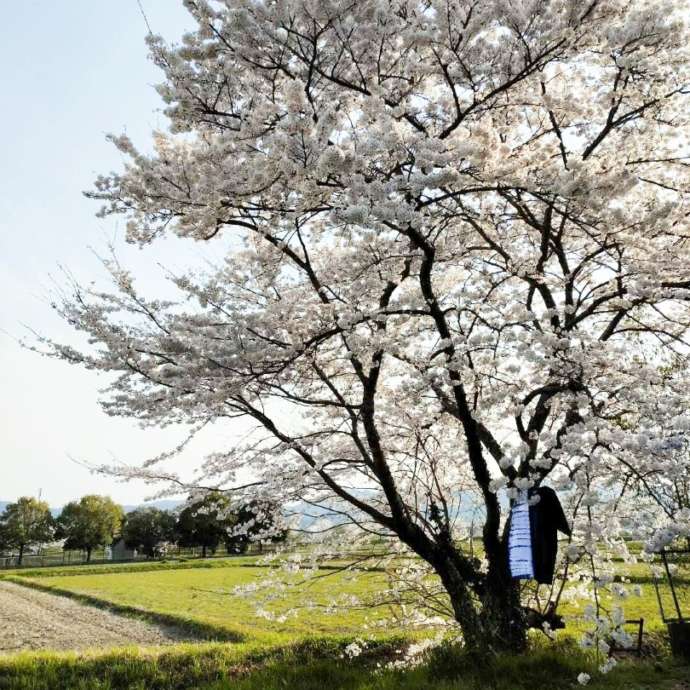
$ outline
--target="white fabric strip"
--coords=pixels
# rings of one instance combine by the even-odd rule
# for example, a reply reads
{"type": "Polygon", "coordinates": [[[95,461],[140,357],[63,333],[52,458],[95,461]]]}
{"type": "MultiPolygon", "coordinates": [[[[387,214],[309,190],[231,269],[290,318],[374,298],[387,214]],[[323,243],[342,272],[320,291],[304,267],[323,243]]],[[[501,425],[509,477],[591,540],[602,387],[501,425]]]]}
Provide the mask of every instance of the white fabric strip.
{"type": "Polygon", "coordinates": [[[511,522],[508,541],[509,553],[509,565],[512,578],[529,579],[534,577],[529,510],[526,492],[523,492],[513,507],[511,513],[511,522]]]}

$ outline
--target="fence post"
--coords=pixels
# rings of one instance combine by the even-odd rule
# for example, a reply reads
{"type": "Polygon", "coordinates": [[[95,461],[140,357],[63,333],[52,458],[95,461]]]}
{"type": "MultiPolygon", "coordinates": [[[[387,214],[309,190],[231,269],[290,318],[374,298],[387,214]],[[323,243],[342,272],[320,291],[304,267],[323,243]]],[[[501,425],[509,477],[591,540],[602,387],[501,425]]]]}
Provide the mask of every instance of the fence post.
{"type": "Polygon", "coordinates": [[[661,553],[662,558],[671,590],[673,601],[675,606],[679,621],[683,621],[683,617],[681,611],[678,599],[676,593],[674,584],[673,579],[671,575],[666,556],[665,550],[662,550],[661,553]]]}

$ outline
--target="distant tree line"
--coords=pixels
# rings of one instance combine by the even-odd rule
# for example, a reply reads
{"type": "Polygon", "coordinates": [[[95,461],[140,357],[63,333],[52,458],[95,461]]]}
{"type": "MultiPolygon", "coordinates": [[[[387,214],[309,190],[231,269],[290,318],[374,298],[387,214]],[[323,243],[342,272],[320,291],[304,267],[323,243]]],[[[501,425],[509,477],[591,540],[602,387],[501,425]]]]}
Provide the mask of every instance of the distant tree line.
{"type": "Polygon", "coordinates": [[[150,557],[162,554],[167,545],[201,548],[203,558],[223,545],[228,553],[244,553],[251,542],[283,541],[288,533],[280,527],[279,509],[274,504],[263,501],[254,501],[236,506],[222,492],[214,492],[190,501],[180,511],[168,511],[153,507],[141,507],[127,513],[108,496],[88,495],[66,505],[57,517],[53,516],[47,503],[32,497],[21,497],[14,503],[10,503],[0,515],[0,552],[15,552],[20,566],[27,549],[62,540],[64,550],[83,550],[86,555],[86,562],[90,562],[94,549],[112,545],[121,538],[127,547],[150,557]]]}

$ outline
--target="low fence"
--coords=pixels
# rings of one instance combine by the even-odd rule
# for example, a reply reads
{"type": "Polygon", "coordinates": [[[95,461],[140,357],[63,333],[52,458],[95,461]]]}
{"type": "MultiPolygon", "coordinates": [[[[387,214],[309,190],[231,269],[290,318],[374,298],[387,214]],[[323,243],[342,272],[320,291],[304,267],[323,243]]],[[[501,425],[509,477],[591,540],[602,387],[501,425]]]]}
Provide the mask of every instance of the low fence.
{"type": "MultiPolygon", "coordinates": [[[[0,555],[0,570],[9,570],[21,568],[55,567],[73,565],[83,565],[87,564],[86,552],[76,551],[45,551],[37,554],[25,553],[20,564],[18,555],[0,555]]],[[[132,557],[124,558],[115,557],[106,549],[93,550],[88,564],[91,565],[184,559],[203,558],[203,553],[200,547],[189,548],[173,547],[152,558],[147,556],[138,554],[132,557]]],[[[270,553],[275,547],[271,544],[264,545],[252,544],[244,554],[229,554],[224,549],[219,549],[214,552],[207,551],[206,558],[225,558],[240,555],[257,555],[261,553],[270,553]]]]}

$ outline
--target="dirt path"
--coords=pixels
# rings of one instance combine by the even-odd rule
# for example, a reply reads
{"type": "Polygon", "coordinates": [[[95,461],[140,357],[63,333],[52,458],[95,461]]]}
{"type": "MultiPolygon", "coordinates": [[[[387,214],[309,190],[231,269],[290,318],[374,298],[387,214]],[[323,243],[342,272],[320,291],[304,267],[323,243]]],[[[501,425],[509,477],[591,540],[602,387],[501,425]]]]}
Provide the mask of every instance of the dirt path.
{"type": "Polygon", "coordinates": [[[194,640],[189,635],[172,627],[154,624],[116,614],[80,603],[71,599],[34,590],[9,582],[0,581],[0,654],[23,650],[51,649],[56,650],[72,650],[133,645],[157,645],[194,640]]]}

